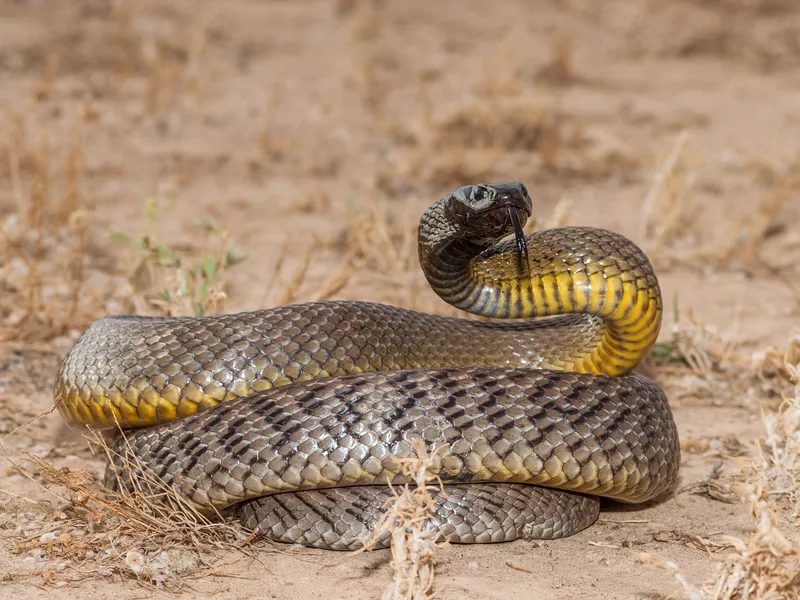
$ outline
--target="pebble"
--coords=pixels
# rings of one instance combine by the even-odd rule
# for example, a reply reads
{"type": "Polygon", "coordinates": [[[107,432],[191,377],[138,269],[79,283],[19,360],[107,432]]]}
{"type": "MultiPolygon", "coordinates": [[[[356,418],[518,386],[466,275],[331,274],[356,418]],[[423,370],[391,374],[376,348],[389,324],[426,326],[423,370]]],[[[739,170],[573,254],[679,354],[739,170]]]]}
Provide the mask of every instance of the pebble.
{"type": "Polygon", "coordinates": [[[140,574],[143,570],[145,566],[145,559],[144,555],[140,552],[136,551],[128,551],[125,556],[124,562],[136,575],[140,574]]]}
{"type": "Polygon", "coordinates": [[[61,533],[57,531],[51,531],[42,534],[39,538],[39,543],[46,544],[57,540],[61,533]]]}

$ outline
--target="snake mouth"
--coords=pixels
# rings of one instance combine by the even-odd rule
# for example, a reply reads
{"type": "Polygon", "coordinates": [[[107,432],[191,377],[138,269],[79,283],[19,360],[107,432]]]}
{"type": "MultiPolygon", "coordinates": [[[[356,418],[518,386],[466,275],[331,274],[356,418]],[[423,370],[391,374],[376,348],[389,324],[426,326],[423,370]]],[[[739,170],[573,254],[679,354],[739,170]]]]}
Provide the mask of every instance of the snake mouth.
{"type": "Polygon", "coordinates": [[[523,214],[521,221],[525,221],[532,216],[532,208],[531,201],[524,195],[518,192],[514,193],[508,192],[502,192],[491,205],[478,212],[480,214],[492,213],[498,211],[506,211],[510,214],[512,210],[516,213],[518,218],[523,214]]]}
{"type": "Polygon", "coordinates": [[[529,254],[526,236],[522,227],[532,213],[532,204],[524,187],[520,184],[499,186],[507,189],[502,190],[492,205],[477,213],[477,215],[492,216],[489,220],[493,222],[502,229],[514,235],[518,261],[521,268],[526,277],[531,277],[529,254]]]}
{"type": "Polygon", "coordinates": [[[484,210],[481,214],[485,215],[489,214],[496,215],[503,220],[498,223],[507,231],[514,234],[515,243],[519,262],[527,277],[530,277],[530,262],[526,236],[523,229],[524,224],[531,215],[531,208],[528,201],[522,197],[505,194],[496,205],[484,210]]]}

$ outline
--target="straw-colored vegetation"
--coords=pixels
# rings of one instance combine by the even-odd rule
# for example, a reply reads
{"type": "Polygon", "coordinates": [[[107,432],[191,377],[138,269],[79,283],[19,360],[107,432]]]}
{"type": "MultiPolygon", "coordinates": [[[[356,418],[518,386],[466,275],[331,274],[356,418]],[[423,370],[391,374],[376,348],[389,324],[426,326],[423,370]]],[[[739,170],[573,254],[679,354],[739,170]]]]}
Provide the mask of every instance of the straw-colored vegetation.
{"type": "MultiPolygon", "coordinates": [[[[780,600],[796,598],[800,589],[800,544],[797,539],[785,535],[779,525],[789,523],[797,525],[798,495],[800,487],[800,392],[798,340],[795,336],[790,342],[777,371],[772,375],[784,378],[790,386],[777,410],[766,410],[762,413],[765,435],[754,442],[753,457],[737,476],[741,481],[740,489],[748,504],[748,511],[753,520],[754,532],[746,539],[729,536],[723,537],[721,547],[728,547],[732,550],[724,554],[713,578],[701,586],[691,583],[681,570],[679,565],[656,554],[642,553],[640,558],[670,573],[691,600],[741,600],[751,598],[767,598],[780,600]]],[[[726,501],[724,494],[720,499],[726,501]]]]}

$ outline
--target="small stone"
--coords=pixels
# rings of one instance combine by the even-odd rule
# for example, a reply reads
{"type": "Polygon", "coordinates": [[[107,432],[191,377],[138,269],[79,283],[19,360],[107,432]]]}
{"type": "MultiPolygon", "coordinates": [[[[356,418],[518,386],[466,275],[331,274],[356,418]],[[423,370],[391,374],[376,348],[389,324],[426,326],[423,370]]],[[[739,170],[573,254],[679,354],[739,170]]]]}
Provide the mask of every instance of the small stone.
{"type": "Polygon", "coordinates": [[[60,533],[56,531],[52,531],[44,533],[40,536],[39,541],[42,544],[46,544],[54,541],[59,538],[60,533]]]}
{"type": "Polygon", "coordinates": [[[136,551],[127,551],[125,558],[125,564],[137,575],[141,573],[145,565],[145,558],[140,552],[136,551]]]}

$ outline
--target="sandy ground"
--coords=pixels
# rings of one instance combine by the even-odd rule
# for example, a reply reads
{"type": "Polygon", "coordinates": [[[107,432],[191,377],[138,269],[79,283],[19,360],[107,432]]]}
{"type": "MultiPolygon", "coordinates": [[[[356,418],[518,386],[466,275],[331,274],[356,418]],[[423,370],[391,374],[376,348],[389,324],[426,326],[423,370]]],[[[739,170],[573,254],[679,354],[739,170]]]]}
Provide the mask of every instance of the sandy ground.
{"type": "MultiPolygon", "coordinates": [[[[132,270],[134,252],[110,235],[121,230],[135,237],[148,230],[146,202],[157,203],[154,235],[190,257],[214,250],[195,222],[208,216],[230,232],[248,257],[223,275],[227,312],[322,296],[383,301],[447,313],[418,275],[407,238],[423,208],[450,189],[479,181],[522,180],[533,194],[538,225],[559,222],[612,228],[633,238],[651,255],[662,283],[667,315],[662,340],[670,340],[673,313],[684,326],[691,316],[738,344],[734,352],[744,358],[770,345],[783,346],[798,327],[800,124],[800,12],[791,1],[580,1],[507,1],[492,5],[474,0],[426,2],[218,1],[3,0],[0,4],[0,211],[6,232],[43,223],[32,251],[1,256],[3,341],[0,347],[0,435],[10,457],[28,449],[58,466],[102,474],[104,461],[92,456],[82,437],[50,413],[16,432],[16,428],[52,405],[51,385],[60,360],[88,322],[108,312],[153,311],[132,270]],[[46,281],[33,314],[24,282],[33,269],[46,281]],[[79,271],[64,270],[64,247],[73,248],[84,231],[79,271]],[[79,301],[70,314],[58,311],[79,280],[79,301]],[[355,252],[361,235],[388,245],[355,252]],[[48,214],[31,214],[38,193],[48,214]],[[380,218],[389,234],[374,236],[380,218]]],[[[753,529],[745,505],[695,493],[697,485],[656,506],[633,510],[610,507],[595,526],[567,540],[441,549],[435,588],[439,598],[663,598],[680,596],[670,575],[638,560],[635,552],[654,552],[679,563],[687,579],[699,584],[713,576],[715,553],[693,540],[746,535],[753,529]]],[[[53,526],[27,498],[59,510],[64,504],[0,459],[0,576],[4,598],[139,598],[168,594],[119,571],[97,579],[86,562],[64,560],[42,545],[20,546],[53,526]]],[[[389,554],[379,551],[352,557],[301,548],[261,549],[253,559],[218,552],[215,573],[186,579],[180,593],[219,598],[377,598],[390,579],[389,554]]],[[[716,465],[726,474],[738,473],[738,459],[720,456],[763,435],[758,407],[775,405],[773,384],[719,370],[703,374],[677,367],[654,371],[669,393],[684,445],[681,488],[703,481],[716,465]]]]}

